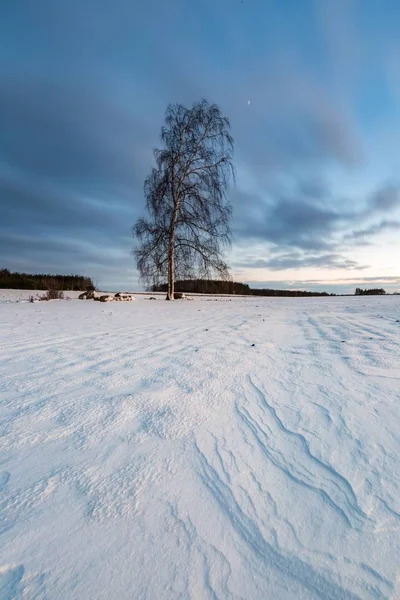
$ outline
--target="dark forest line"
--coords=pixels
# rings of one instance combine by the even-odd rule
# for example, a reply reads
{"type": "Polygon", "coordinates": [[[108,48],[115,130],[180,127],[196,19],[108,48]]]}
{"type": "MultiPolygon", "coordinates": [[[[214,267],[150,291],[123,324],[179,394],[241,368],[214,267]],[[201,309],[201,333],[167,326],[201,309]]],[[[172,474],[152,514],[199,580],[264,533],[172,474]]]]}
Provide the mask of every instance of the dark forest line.
{"type": "MultiPolygon", "coordinates": [[[[196,279],[192,280],[183,280],[175,282],[175,292],[206,294],[223,294],[242,295],[265,296],[301,297],[320,296],[333,296],[336,294],[329,294],[325,292],[316,292],[287,290],[261,289],[252,288],[247,284],[225,280],[213,280],[196,279]]],[[[149,290],[155,292],[167,292],[167,283],[153,286],[149,290]]]]}
{"type": "MultiPolygon", "coordinates": [[[[185,293],[208,294],[225,294],[238,295],[292,297],[324,297],[345,295],[347,296],[353,294],[337,294],[324,292],[291,290],[284,290],[264,288],[252,288],[247,284],[225,280],[216,280],[195,279],[191,280],[183,280],[175,282],[175,291],[185,293]]],[[[382,288],[364,289],[356,288],[355,295],[386,295],[386,291],[382,288]]],[[[148,290],[154,292],[167,292],[167,283],[158,285],[154,285],[148,290]]]]}
{"type": "MultiPolygon", "coordinates": [[[[199,294],[217,294],[259,296],[304,297],[324,297],[342,295],[324,292],[291,290],[284,290],[264,288],[252,288],[247,284],[226,280],[191,279],[175,281],[175,292],[199,294]]],[[[73,274],[69,275],[53,274],[34,274],[11,272],[7,269],[0,269],[0,289],[54,290],[73,291],[80,291],[95,290],[96,288],[91,277],[73,274]]],[[[367,289],[356,288],[355,295],[386,295],[385,290],[381,288],[367,289]]],[[[167,292],[167,283],[153,286],[148,290],[154,292],[167,292]]]]}
{"type": "Polygon", "coordinates": [[[7,269],[0,269],[0,289],[17,289],[40,290],[47,290],[52,289],[68,291],[95,290],[95,286],[91,278],[79,275],[43,274],[31,274],[15,272],[11,272],[7,269]]]}

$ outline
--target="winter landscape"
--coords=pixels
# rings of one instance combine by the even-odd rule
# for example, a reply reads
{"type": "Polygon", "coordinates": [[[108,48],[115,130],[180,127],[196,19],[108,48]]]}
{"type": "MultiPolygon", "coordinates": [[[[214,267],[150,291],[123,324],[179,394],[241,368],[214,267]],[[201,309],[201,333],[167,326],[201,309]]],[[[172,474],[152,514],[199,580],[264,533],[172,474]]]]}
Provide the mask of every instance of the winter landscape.
{"type": "Polygon", "coordinates": [[[9,2],[0,3],[0,600],[400,600],[400,83],[400,0],[171,0],[50,0],[9,2]]]}
{"type": "Polygon", "coordinates": [[[400,597],[400,404],[400,297],[274,298],[195,297],[192,301],[167,302],[137,294],[133,302],[105,304],[75,299],[78,294],[70,291],[71,300],[28,303],[29,291],[0,291],[0,388],[1,396],[0,537],[0,598],[58,599],[163,598],[395,599],[400,597]]]}

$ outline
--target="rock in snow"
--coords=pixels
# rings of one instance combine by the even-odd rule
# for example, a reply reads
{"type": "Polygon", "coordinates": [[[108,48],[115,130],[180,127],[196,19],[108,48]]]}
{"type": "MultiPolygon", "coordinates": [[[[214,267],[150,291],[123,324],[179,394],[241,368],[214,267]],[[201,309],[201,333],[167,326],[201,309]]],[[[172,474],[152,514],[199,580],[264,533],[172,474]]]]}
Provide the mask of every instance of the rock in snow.
{"type": "Polygon", "coordinates": [[[121,301],[131,301],[134,299],[130,294],[126,293],[119,292],[115,294],[114,299],[114,300],[121,301]]]}
{"type": "Polygon", "coordinates": [[[88,292],[81,293],[78,298],[80,299],[84,299],[88,300],[95,299],[95,295],[94,291],[86,291],[88,292]]]}

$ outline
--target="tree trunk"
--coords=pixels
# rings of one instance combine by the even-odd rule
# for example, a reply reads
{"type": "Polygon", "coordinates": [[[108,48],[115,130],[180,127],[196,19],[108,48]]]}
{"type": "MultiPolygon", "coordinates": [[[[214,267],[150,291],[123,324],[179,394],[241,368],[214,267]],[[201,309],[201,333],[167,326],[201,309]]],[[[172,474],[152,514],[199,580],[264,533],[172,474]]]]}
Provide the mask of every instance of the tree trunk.
{"type": "Polygon", "coordinates": [[[169,244],[168,259],[168,276],[167,295],[166,300],[174,300],[174,232],[170,236],[169,244]]]}
{"type": "Polygon", "coordinates": [[[166,299],[171,301],[174,300],[174,280],[175,276],[174,259],[175,229],[178,216],[179,206],[180,204],[178,195],[175,189],[175,177],[174,168],[172,165],[171,171],[172,193],[173,197],[174,207],[169,233],[168,265],[168,274],[167,295],[166,299]]]}

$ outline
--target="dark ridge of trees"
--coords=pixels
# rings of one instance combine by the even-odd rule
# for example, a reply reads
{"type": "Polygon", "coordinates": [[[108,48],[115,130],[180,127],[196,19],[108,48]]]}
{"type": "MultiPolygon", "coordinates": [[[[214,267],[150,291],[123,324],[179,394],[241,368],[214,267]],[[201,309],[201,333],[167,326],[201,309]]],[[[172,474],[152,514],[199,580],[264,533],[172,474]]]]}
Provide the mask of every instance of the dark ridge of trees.
{"type": "Polygon", "coordinates": [[[31,274],[15,272],[11,272],[7,269],[0,269],[0,289],[17,289],[40,290],[60,290],[69,291],[94,290],[95,286],[91,278],[78,275],[71,275],[31,274]]]}
{"type": "Polygon", "coordinates": [[[260,296],[270,296],[293,297],[305,297],[336,296],[336,294],[324,292],[307,291],[299,290],[285,290],[263,289],[251,289],[251,295],[260,296]]]}
{"type": "Polygon", "coordinates": [[[386,292],[383,288],[379,288],[367,289],[356,288],[355,293],[355,295],[384,295],[387,293],[386,292]]]}
{"type": "MultiPolygon", "coordinates": [[[[240,283],[227,280],[217,280],[195,279],[193,280],[181,280],[175,282],[175,291],[180,292],[204,294],[228,294],[251,295],[251,290],[247,284],[240,283]]],[[[157,292],[167,292],[167,283],[160,284],[151,286],[150,291],[157,292]]]]}
{"type": "MultiPolygon", "coordinates": [[[[208,294],[234,294],[243,295],[266,296],[297,297],[323,296],[336,295],[323,292],[314,292],[287,290],[261,289],[256,289],[250,288],[248,284],[237,282],[222,280],[211,280],[196,279],[192,280],[183,280],[175,282],[175,292],[208,294]]],[[[167,283],[153,285],[149,290],[155,292],[163,292],[167,291],[167,283]]]]}
{"type": "Polygon", "coordinates": [[[234,176],[232,159],[233,149],[233,139],[230,133],[230,123],[217,106],[204,99],[188,108],[178,104],[169,106],[166,112],[165,124],[161,131],[162,148],[153,150],[157,164],[145,181],[144,187],[148,216],[137,221],[133,228],[135,243],[134,253],[141,278],[147,285],[157,285],[166,280],[167,300],[174,300],[175,279],[210,278],[214,276],[229,279],[228,267],[223,258],[222,249],[229,245],[231,237],[230,222],[231,208],[226,195],[229,183],[234,176]]]}

